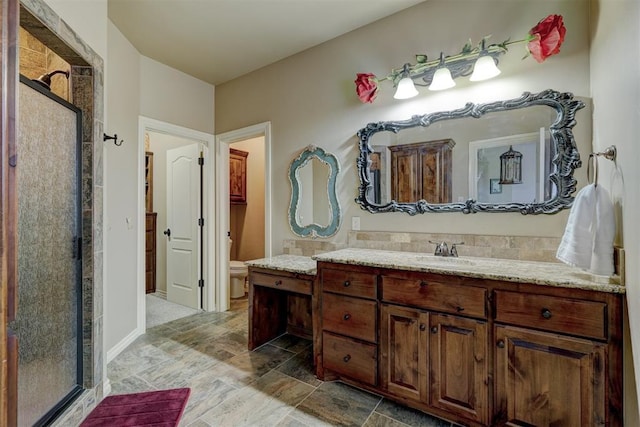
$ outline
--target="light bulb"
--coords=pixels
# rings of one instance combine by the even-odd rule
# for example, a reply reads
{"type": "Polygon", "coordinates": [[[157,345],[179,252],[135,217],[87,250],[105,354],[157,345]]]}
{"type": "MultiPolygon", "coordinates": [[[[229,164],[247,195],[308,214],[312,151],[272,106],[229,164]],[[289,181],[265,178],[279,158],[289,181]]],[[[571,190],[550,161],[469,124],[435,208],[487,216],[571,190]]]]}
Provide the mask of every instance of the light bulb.
{"type": "Polygon", "coordinates": [[[409,77],[404,77],[398,82],[397,89],[394,95],[394,99],[408,99],[416,96],[420,93],[416,89],[412,79],[409,77]]]}
{"type": "Polygon", "coordinates": [[[433,77],[432,82],[429,87],[429,90],[434,91],[442,90],[450,88],[455,86],[456,84],[452,78],[451,74],[448,68],[445,67],[441,67],[436,70],[433,77]]]}
{"type": "Polygon", "coordinates": [[[480,81],[489,79],[494,77],[500,74],[501,72],[496,65],[494,60],[492,56],[487,55],[483,55],[478,58],[475,64],[473,73],[470,78],[470,81],[480,81]]]}

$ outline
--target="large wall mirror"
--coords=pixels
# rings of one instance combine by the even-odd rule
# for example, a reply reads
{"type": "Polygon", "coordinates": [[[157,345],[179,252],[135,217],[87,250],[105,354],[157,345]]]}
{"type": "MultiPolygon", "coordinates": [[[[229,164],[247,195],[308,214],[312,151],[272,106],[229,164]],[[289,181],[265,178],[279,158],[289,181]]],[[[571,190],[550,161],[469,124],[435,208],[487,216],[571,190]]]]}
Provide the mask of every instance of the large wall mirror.
{"type": "Polygon", "coordinates": [[[526,92],[519,98],[483,104],[468,103],[460,109],[413,116],[406,120],[369,123],[358,132],[360,152],[357,163],[360,182],[359,194],[356,201],[364,209],[372,213],[391,212],[406,212],[412,215],[429,212],[520,212],[524,214],[554,213],[571,206],[576,186],[574,171],[581,163],[572,130],[576,123],[575,116],[577,111],[585,106],[582,101],[573,99],[573,94],[548,90],[535,94],[526,92]]]}
{"type": "Polygon", "coordinates": [[[304,237],[329,237],[335,234],[339,229],[341,217],[336,191],[337,176],[339,171],[339,164],[335,156],[326,152],[321,148],[311,145],[306,148],[292,161],[289,171],[289,177],[292,189],[292,193],[288,216],[291,229],[296,235],[304,237]]]}

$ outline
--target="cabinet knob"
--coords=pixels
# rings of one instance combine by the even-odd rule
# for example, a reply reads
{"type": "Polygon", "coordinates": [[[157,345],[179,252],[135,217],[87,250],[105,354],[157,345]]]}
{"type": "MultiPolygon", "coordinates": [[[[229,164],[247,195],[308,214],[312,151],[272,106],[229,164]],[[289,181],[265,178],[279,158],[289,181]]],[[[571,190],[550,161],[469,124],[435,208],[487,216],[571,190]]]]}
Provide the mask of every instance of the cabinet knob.
{"type": "Polygon", "coordinates": [[[438,332],[438,330],[437,326],[433,326],[431,329],[431,332],[434,334],[438,332]]]}
{"type": "Polygon", "coordinates": [[[343,315],[343,319],[345,320],[349,320],[351,317],[352,316],[348,313],[347,313],[343,315]]]}
{"type": "Polygon", "coordinates": [[[343,287],[349,287],[351,284],[349,280],[345,280],[347,281],[344,281],[343,285],[345,286],[343,287]]]}
{"type": "Polygon", "coordinates": [[[424,287],[428,285],[429,284],[425,281],[424,280],[420,281],[419,285],[420,287],[424,287]]]}
{"type": "Polygon", "coordinates": [[[499,340],[497,343],[497,347],[502,348],[506,347],[505,346],[505,344],[503,340],[499,340]]]}
{"type": "Polygon", "coordinates": [[[426,329],[426,325],[424,324],[420,324],[419,328],[421,332],[422,331],[425,331],[426,329]]]}
{"type": "Polygon", "coordinates": [[[276,280],[275,283],[276,286],[278,286],[282,284],[282,280],[276,280]]]}
{"type": "Polygon", "coordinates": [[[351,360],[351,355],[347,354],[347,355],[343,357],[343,361],[346,363],[349,362],[350,358],[351,360]]]}
{"type": "Polygon", "coordinates": [[[543,308],[541,312],[542,317],[546,319],[550,319],[552,316],[552,314],[550,310],[546,308],[543,308]]]}

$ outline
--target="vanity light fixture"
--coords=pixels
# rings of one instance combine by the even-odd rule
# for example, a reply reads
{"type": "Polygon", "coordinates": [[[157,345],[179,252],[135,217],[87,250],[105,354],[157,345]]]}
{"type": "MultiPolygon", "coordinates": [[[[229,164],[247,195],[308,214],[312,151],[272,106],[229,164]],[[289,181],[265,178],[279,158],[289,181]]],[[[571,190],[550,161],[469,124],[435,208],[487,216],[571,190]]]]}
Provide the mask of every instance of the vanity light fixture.
{"type": "Polygon", "coordinates": [[[435,71],[433,75],[431,83],[428,89],[432,91],[436,91],[448,89],[456,85],[452,77],[451,71],[445,66],[444,55],[441,51],[440,58],[440,63],[438,67],[435,71]]]}
{"type": "Polygon", "coordinates": [[[410,76],[409,72],[409,68],[410,64],[404,64],[404,77],[398,82],[396,91],[394,95],[394,99],[408,99],[417,96],[419,93],[415,87],[414,83],[410,76]]]}
{"type": "Polygon", "coordinates": [[[522,153],[514,150],[511,145],[507,151],[500,155],[500,179],[499,184],[503,185],[508,184],[518,184],[522,183],[522,153]]]}
{"type": "Polygon", "coordinates": [[[537,62],[541,63],[549,57],[558,53],[566,32],[561,15],[549,15],[530,30],[525,38],[513,41],[508,39],[501,43],[486,45],[487,37],[483,38],[479,44],[474,46],[470,41],[465,44],[459,53],[447,57],[441,52],[439,59],[431,60],[424,54],[415,55],[416,64],[405,63],[400,69],[394,69],[386,76],[378,78],[372,73],[358,73],[355,82],[357,95],[362,102],[371,103],[376,99],[379,88],[379,83],[386,80],[391,82],[396,88],[394,99],[407,99],[419,94],[414,86],[427,86],[431,91],[447,89],[455,86],[455,78],[470,76],[470,80],[475,82],[489,79],[500,74],[497,64],[500,56],[505,54],[508,50],[508,46],[518,43],[527,43],[527,56],[532,56],[537,62]]]}

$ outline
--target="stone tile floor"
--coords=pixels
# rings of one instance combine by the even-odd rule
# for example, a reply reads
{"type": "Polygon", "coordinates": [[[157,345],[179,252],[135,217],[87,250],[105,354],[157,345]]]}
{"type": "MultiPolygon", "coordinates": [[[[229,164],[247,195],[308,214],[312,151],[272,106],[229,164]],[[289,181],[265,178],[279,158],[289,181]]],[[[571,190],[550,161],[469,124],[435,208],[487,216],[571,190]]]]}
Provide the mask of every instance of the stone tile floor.
{"type": "Polygon", "coordinates": [[[191,395],[180,425],[197,427],[218,426],[285,426],[296,427],[335,426],[381,426],[388,427],[411,426],[451,426],[451,423],[394,403],[377,395],[357,389],[340,382],[321,382],[313,374],[311,341],[284,334],[250,353],[247,349],[247,298],[232,301],[232,310],[222,313],[200,313],[150,328],[108,365],[108,376],[111,382],[111,395],[180,387],[191,387],[191,395]]]}

